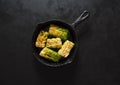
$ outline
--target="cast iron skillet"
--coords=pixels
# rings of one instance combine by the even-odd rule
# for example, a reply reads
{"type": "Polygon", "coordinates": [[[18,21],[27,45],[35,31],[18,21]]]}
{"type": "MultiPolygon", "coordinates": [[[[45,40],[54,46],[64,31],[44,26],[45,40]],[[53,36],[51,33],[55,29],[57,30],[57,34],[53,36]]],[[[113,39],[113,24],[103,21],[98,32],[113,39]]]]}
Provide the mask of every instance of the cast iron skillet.
{"type": "Polygon", "coordinates": [[[89,15],[89,13],[85,10],[78,18],[77,20],[76,20],[71,24],[66,23],[60,20],[53,20],[38,24],[33,34],[32,38],[32,42],[33,54],[36,59],[43,64],[51,67],[58,67],[66,65],[71,63],[76,55],[75,55],[78,48],[78,36],[75,34],[77,34],[75,28],[79,22],[80,22],[86,19],[89,15]],[[43,30],[48,31],[48,29],[50,25],[50,24],[54,24],[67,29],[69,30],[69,35],[68,40],[69,40],[75,43],[75,45],[71,51],[68,57],[64,59],[62,59],[58,62],[56,63],[43,58],[39,56],[39,51],[40,53],[41,49],[36,47],[35,44],[37,37],[40,31],[43,30]]]}

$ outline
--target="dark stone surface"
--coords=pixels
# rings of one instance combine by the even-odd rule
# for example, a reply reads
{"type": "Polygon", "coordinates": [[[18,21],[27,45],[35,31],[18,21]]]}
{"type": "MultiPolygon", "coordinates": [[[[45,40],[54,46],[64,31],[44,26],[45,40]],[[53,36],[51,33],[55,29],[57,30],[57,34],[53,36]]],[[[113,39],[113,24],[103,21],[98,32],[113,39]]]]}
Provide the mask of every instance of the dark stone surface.
{"type": "Polygon", "coordinates": [[[120,85],[120,0],[0,0],[0,85],[120,85]],[[52,19],[61,19],[71,24],[86,8],[90,13],[90,17],[85,21],[79,25],[76,29],[79,29],[78,35],[79,37],[79,49],[75,61],[71,65],[55,69],[56,68],[52,68],[46,67],[39,63],[35,60],[32,54],[31,42],[32,34],[34,30],[37,23],[43,22],[52,19]]]}

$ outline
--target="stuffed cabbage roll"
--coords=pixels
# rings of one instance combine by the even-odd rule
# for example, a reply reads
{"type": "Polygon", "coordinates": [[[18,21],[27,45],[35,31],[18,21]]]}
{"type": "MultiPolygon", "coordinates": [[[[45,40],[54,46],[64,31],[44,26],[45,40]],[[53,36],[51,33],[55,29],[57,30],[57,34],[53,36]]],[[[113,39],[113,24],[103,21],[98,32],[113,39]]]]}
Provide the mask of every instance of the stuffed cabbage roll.
{"type": "Polygon", "coordinates": [[[45,46],[46,41],[48,37],[49,33],[44,31],[41,31],[38,36],[35,44],[36,47],[44,48],[45,46]]]}
{"type": "Polygon", "coordinates": [[[39,54],[40,56],[53,61],[54,62],[58,62],[60,60],[61,56],[56,52],[46,47],[44,48],[43,48],[41,52],[39,54]]]}
{"type": "Polygon", "coordinates": [[[62,39],[63,40],[67,40],[68,36],[68,30],[63,28],[61,28],[57,26],[52,24],[51,26],[50,24],[49,33],[49,34],[55,37],[58,37],[62,39]]]}
{"type": "Polygon", "coordinates": [[[48,39],[47,38],[46,47],[51,48],[57,48],[57,49],[62,47],[62,42],[60,38],[50,38],[52,39],[48,39]]]}
{"type": "Polygon", "coordinates": [[[69,55],[70,52],[74,45],[74,43],[68,40],[66,40],[63,45],[62,47],[58,52],[58,54],[65,58],[69,55]]]}

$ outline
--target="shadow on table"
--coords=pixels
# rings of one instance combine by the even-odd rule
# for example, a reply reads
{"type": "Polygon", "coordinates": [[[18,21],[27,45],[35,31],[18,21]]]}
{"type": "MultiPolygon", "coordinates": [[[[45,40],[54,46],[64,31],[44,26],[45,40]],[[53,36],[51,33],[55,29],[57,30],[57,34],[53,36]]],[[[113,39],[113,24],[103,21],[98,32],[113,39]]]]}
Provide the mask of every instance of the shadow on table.
{"type": "MultiPolygon", "coordinates": [[[[34,61],[34,66],[36,70],[37,74],[41,80],[42,77],[42,79],[46,84],[47,85],[47,84],[51,85],[55,84],[60,85],[66,84],[67,85],[74,85],[75,81],[74,83],[75,79],[75,76],[76,78],[78,64],[77,63],[78,61],[76,57],[73,62],[70,64],[62,67],[54,68],[45,66],[40,63],[35,59],[34,59],[33,63],[34,61]]],[[[78,57],[80,56],[75,56],[78,57]]]]}

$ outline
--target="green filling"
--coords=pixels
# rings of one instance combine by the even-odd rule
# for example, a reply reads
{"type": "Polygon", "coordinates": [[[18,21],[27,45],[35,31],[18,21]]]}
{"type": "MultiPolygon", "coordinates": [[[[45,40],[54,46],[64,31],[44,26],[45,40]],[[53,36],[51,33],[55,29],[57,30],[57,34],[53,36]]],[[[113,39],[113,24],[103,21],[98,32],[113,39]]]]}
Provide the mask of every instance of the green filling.
{"type": "Polygon", "coordinates": [[[58,28],[58,36],[56,36],[64,40],[67,40],[68,36],[68,30],[63,28],[58,28]]]}

